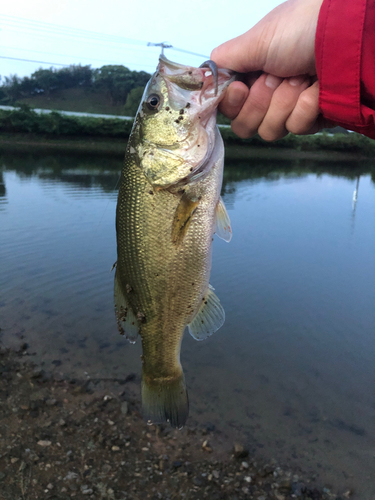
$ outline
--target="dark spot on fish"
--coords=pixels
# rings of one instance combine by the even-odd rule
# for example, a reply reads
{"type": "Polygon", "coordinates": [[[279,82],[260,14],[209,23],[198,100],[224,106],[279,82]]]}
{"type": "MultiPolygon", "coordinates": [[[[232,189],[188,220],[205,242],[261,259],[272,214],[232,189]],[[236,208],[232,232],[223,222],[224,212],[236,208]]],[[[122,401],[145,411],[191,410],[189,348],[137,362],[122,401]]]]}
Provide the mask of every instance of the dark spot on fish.
{"type": "Polygon", "coordinates": [[[183,116],[179,116],[178,120],[183,120],[183,116]]]}
{"type": "Polygon", "coordinates": [[[178,125],[180,123],[178,119],[175,120],[175,121],[178,125]]]}
{"type": "Polygon", "coordinates": [[[149,193],[151,195],[153,195],[154,194],[152,190],[150,190],[149,193]]]}
{"type": "Polygon", "coordinates": [[[202,319],[201,321],[202,325],[204,322],[202,319]]]}
{"type": "Polygon", "coordinates": [[[192,168],[191,166],[190,171],[193,171],[193,167],[192,168]]]}
{"type": "Polygon", "coordinates": [[[144,313],[140,311],[137,312],[137,316],[138,320],[142,323],[145,323],[146,322],[146,318],[144,313]]]}
{"type": "Polygon", "coordinates": [[[200,147],[199,143],[197,146],[198,147],[200,147]]]}
{"type": "Polygon", "coordinates": [[[186,104],[186,108],[189,108],[191,105],[189,102],[186,104]]]}
{"type": "Polygon", "coordinates": [[[180,109],[179,114],[182,114],[180,115],[184,114],[184,109],[180,109]]]}
{"type": "Polygon", "coordinates": [[[172,111],[169,111],[170,114],[172,114],[172,111]]]}
{"type": "Polygon", "coordinates": [[[205,301],[205,305],[206,304],[209,302],[205,301]]]}
{"type": "Polygon", "coordinates": [[[192,285],[193,286],[196,284],[193,282],[192,285]]]}
{"type": "Polygon", "coordinates": [[[204,298],[203,296],[202,301],[205,301],[205,297],[204,298]]]}
{"type": "Polygon", "coordinates": [[[192,71],[189,71],[188,74],[191,75],[192,73],[192,71]]]}
{"type": "Polygon", "coordinates": [[[167,111],[171,110],[170,109],[170,107],[168,106],[164,109],[167,111]]]}

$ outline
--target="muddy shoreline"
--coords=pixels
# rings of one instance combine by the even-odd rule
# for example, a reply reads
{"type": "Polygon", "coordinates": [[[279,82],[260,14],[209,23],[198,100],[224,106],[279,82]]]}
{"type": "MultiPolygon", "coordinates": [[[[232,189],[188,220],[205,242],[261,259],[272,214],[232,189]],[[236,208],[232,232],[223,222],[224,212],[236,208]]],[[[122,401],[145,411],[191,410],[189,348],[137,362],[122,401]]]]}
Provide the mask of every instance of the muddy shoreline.
{"type": "Polygon", "coordinates": [[[228,443],[222,430],[210,426],[200,427],[189,426],[180,431],[164,426],[147,426],[142,420],[137,390],[138,384],[130,372],[123,380],[105,379],[71,379],[47,372],[33,364],[27,344],[22,344],[17,351],[0,349],[0,500],[48,499],[52,500],[81,499],[102,499],[121,500],[146,498],[153,499],[229,499],[288,500],[294,498],[305,500],[342,500],[356,497],[351,490],[344,491],[339,495],[301,475],[300,471],[282,469],[273,459],[266,463],[248,453],[246,443],[228,443]]]}

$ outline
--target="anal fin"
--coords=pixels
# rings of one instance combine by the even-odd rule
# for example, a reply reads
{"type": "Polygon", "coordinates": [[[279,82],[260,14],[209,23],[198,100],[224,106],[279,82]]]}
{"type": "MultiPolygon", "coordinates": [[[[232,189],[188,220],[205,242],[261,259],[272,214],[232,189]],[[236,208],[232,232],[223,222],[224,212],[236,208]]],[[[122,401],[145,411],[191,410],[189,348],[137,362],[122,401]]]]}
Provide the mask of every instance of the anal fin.
{"type": "MultiPolygon", "coordinates": [[[[115,309],[117,321],[118,328],[120,333],[126,337],[131,343],[135,343],[137,337],[139,332],[139,322],[128,303],[128,301],[120,283],[119,274],[116,268],[114,291],[114,295],[115,309]]],[[[131,293],[131,289],[129,286],[129,293],[131,293]]]]}
{"type": "Polygon", "coordinates": [[[193,320],[188,326],[189,333],[198,341],[204,340],[210,336],[222,326],[225,320],[225,313],[219,299],[214,292],[210,284],[202,300],[202,304],[193,320]]]}

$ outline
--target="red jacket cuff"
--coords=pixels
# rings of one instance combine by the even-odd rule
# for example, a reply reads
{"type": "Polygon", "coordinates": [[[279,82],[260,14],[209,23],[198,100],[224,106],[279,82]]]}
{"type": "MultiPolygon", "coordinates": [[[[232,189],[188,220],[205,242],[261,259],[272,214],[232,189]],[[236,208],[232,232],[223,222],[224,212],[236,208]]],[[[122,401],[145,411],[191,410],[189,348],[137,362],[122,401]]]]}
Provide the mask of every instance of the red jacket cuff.
{"type": "Polygon", "coordinates": [[[324,0],[320,11],[317,29],[315,50],[317,71],[320,87],[319,103],[321,111],[325,117],[347,128],[358,131],[375,138],[375,32],[373,28],[375,19],[375,2],[371,0],[324,0]]]}

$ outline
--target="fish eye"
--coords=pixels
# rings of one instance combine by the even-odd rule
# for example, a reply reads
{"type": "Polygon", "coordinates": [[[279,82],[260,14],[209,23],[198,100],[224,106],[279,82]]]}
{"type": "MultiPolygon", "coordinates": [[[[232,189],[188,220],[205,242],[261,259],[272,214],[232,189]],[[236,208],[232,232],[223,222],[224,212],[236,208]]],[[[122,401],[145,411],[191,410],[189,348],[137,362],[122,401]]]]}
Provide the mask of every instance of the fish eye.
{"type": "Polygon", "coordinates": [[[147,107],[151,110],[155,110],[159,107],[161,100],[160,96],[156,94],[150,94],[147,99],[146,101],[147,107]]]}

